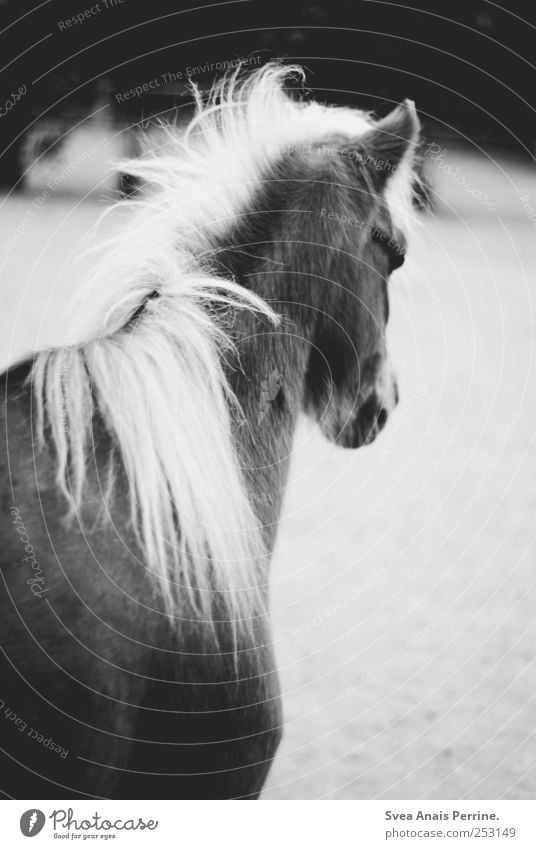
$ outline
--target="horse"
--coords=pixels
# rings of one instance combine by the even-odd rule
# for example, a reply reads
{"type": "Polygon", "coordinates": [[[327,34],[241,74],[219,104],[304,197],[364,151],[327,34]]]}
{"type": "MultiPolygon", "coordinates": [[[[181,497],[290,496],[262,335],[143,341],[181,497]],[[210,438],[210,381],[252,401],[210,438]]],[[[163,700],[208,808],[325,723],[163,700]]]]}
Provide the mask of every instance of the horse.
{"type": "Polygon", "coordinates": [[[169,124],[157,149],[148,149],[124,167],[141,189],[122,206],[129,214],[99,245],[100,256],[84,290],[83,327],[76,342],[35,352],[3,373],[2,473],[0,781],[3,798],[257,799],[280,743],[283,722],[279,681],[271,642],[269,574],[297,420],[304,413],[316,421],[327,438],[345,449],[368,445],[383,428],[399,397],[384,338],[389,313],[388,278],[403,263],[409,229],[419,123],[413,103],[407,99],[380,121],[359,109],[319,103],[300,88],[301,68],[272,62],[246,76],[239,70],[215,83],[208,96],[193,88],[195,113],[186,127],[169,124]]]}

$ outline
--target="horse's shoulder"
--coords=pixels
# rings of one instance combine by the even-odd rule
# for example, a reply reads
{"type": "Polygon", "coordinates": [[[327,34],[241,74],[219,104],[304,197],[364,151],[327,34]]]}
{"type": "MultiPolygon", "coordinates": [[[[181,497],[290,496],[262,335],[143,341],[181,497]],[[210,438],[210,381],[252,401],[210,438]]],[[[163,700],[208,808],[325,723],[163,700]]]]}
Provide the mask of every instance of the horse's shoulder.
{"type": "Polygon", "coordinates": [[[28,359],[11,366],[0,375],[0,478],[3,482],[3,502],[7,500],[10,504],[18,499],[26,500],[28,494],[53,487],[55,474],[53,459],[49,452],[41,450],[36,441],[34,425],[37,412],[30,379],[32,360],[28,359]]]}
{"type": "Polygon", "coordinates": [[[32,359],[27,359],[15,363],[4,370],[0,377],[1,400],[0,405],[0,415],[2,423],[7,422],[11,416],[28,416],[31,404],[31,385],[29,379],[32,367],[32,359]]]}

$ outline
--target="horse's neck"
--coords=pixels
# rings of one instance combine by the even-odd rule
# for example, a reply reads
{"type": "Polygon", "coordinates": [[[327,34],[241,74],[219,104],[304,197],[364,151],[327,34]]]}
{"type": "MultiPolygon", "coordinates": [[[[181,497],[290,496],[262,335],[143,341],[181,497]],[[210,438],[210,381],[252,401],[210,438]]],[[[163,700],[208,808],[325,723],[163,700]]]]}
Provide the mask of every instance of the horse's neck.
{"type": "Polygon", "coordinates": [[[309,346],[301,337],[294,321],[284,314],[282,324],[277,328],[252,313],[241,312],[235,325],[239,362],[231,376],[232,387],[239,402],[243,417],[236,425],[238,450],[254,505],[265,527],[269,544],[273,543],[283,495],[286,484],[294,434],[298,417],[302,409],[309,346]]]}
{"type": "Polygon", "coordinates": [[[304,404],[307,369],[319,311],[302,305],[307,300],[311,308],[319,294],[313,281],[316,264],[326,265],[325,257],[312,256],[311,216],[296,214],[302,200],[298,196],[289,198],[289,183],[281,180],[271,183],[259,201],[259,206],[218,250],[219,271],[232,277],[267,301],[282,318],[280,326],[274,326],[266,319],[248,311],[239,311],[235,317],[234,331],[240,362],[230,375],[232,386],[246,420],[237,424],[238,448],[253,499],[259,506],[263,521],[268,527],[277,522],[287,475],[296,423],[304,404]],[[280,210],[280,214],[263,210],[280,210]]]}

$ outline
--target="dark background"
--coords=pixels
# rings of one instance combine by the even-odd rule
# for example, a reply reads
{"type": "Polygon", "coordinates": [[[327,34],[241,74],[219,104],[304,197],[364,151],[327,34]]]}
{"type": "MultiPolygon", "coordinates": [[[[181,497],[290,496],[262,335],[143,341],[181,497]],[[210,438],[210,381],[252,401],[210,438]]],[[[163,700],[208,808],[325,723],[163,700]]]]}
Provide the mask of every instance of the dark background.
{"type": "MultiPolygon", "coordinates": [[[[49,0],[43,3],[7,0],[0,6],[1,103],[24,84],[28,92],[0,122],[0,183],[14,186],[20,175],[20,144],[29,124],[56,116],[74,123],[91,112],[98,97],[107,99],[117,121],[135,121],[172,109],[190,98],[183,81],[119,105],[113,95],[166,73],[186,72],[188,66],[201,66],[256,55],[262,63],[276,56],[303,64],[308,70],[308,85],[328,101],[347,102],[382,113],[407,95],[416,101],[428,136],[457,137],[487,149],[500,144],[526,157],[533,152],[536,133],[532,100],[536,85],[533,48],[536,38],[534,4],[513,0],[506,9],[486,0],[467,0],[460,2],[408,0],[407,4],[380,0],[325,0],[318,2],[287,0],[216,3],[185,10],[174,0],[100,0],[98,13],[65,29],[58,23],[96,5],[88,0],[49,0]]],[[[206,87],[218,71],[195,74],[196,83],[206,87]]]]}

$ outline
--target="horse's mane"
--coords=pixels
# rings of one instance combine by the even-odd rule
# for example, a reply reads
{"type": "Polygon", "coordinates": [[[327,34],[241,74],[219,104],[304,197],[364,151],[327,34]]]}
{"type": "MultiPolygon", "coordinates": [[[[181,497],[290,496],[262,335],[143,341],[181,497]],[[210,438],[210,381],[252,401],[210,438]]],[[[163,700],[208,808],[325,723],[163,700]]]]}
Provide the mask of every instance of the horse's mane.
{"type": "MultiPolygon", "coordinates": [[[[240,619],[251,615],[259,572],[255,567],[266,554],[259,521],[250,504],[238,462],[232,424],[239,412],[226,378],[222,361],[233,345],[220,320],[221,308],[253,310],[277,321],[268,304],[235,282],[215,276],[209,260],[221,237],[248,208],[257,189],[289,147],[311,144],[338,132],[357,139],[373,122],[364,112],[292,99],[285,91],[290,76],[301,75],[300,69],[271,63],[243,80],[238,72],[216,85],[204,102],[195,89],[196,113],[185,131],[167,126],[162,147],[122,166],[143,184],[142,196],[125,204],[133,212],[125,227],[101,245],[102,259],[85,287],[86,342],[37,353],[31,374],[37,403],[37,441],[43,448],[49,433],[57,458],[57,484],[68,502],[71,516],[82,511],[90,452],[95,451],[93,421],[97,414],[111,437],[107,474],[107,498],[113,491],[118,457],[128,477],[131,519],[148,569],[155,575],[168,613],[179,615],[181,599],[188,598],[195,613],[211,622],[214,615],[212,589],[227,593],[229,618],[240,619]]],[[[406,209],[410,180],[402,166],[390,181],[389,198],[393,214],[406,209]]]]}

